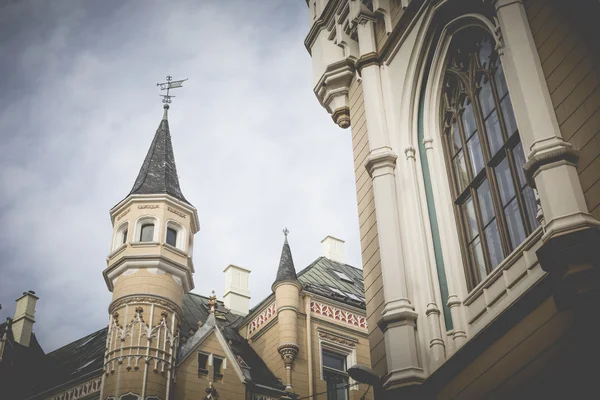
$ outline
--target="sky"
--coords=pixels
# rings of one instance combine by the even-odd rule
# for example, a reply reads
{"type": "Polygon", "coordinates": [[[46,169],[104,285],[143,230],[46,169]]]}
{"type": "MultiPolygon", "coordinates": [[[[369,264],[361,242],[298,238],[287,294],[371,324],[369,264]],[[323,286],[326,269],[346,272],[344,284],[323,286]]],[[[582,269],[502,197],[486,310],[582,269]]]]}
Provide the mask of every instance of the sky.
{"type": "Polygon", "coordinates": [[[309,29],[309,14],[304,0],[248,0],[98,1],[54,0],[50,2],[6,0],[0,3],[0,253],[0,320],[14,315],[15,301],[24,291],[33,290],[39,297],[33,330],[46,353],[106,326],[111,295],[102,277],[113,233],[108,211],[130,192],[163,113],[157,84],[170,74],[176,79],[189,78],[182,89],[177,90],[168,116],[181,188],[187,199],[197,208],[201,229],[194,237],[195,293],[207,295],[214,289],[221,300],[224,288],[224,268],[231,263],[250,269],[251,306],[268,296],[277,268],[283,242],[282,228],[287,227],[296,270],[302,269],[322,254],[321,240],[329,234],[345,240],[346,263],[360,268],[360,246],[350,130],[338,129],[313,93],[311,59],[303,43],[309,29]]]}

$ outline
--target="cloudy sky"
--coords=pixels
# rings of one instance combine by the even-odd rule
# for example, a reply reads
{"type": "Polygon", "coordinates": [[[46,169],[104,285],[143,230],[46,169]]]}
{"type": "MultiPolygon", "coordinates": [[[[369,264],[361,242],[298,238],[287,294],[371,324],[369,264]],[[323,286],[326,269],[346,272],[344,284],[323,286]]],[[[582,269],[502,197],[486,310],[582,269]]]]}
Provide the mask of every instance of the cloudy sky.
{"type": "Polygon", "coordinates": [[[223,269],[231,263],[251,269],[252,305],[269,295],[283,241],[282,228],[288,226],[296,269],[305,267],[322,253],[320,240],[330,234],[346,240],[346,261],[360,267],[360,251],[350,131],[335,126],[312,92],[311,59],[302,43],[308,31],[308,12],[304,0],[77,1],[73,0],[34,1],[6,0],[0,6],[0,264],[0,318],[12,316],[16,298],[25,290],[34,290],[39,296],[34,331],[47,352],[103,327],[107,322],[107,308],[111,297],[102,278],[113,232],[108,211],[130,191],[161,117],[162,111],[157,83],[170,73],[175,79],[190,78],[177,92],[169,116],[174,148],[183,194],[197,207],[202,229],[195,237],[195,293],[208,294],[213,287],[220,298],[224,288],[223,269]]]}

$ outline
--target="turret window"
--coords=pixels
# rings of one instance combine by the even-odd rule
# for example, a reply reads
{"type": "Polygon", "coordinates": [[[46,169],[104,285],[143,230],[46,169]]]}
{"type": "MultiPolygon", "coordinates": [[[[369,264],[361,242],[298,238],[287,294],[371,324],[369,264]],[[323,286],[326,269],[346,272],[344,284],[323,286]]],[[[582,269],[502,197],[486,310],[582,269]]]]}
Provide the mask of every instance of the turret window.
{"type": "Polygon", "coordinates": [[[128,229],[125,229],[122,234],[121,241],[122,244],[125,244],[127,241],[128,233],[128,229]]]}
{"type": "Polygon", "coordinates": [[[126,221],[118,228],[115,234],[113,244],[113,250],[118,248],[122,246],[127,243],[128,237],[128,229],[129,225],[126,221]]]}
{"type": "Polygon", "coordinates": [[[152,223],[145,223],[141,225],[140,236],[140,242],[149,242],[153,241],[154,235],[154,224],[152,223]]]}
{"type": "Polygon", "coordinates": [[[177,237],[178,233],[177,230],[172,227],[168,227],[167,229],[166,238],[166,243],[170,245],[175,247],[177,244],[177,237]]]}

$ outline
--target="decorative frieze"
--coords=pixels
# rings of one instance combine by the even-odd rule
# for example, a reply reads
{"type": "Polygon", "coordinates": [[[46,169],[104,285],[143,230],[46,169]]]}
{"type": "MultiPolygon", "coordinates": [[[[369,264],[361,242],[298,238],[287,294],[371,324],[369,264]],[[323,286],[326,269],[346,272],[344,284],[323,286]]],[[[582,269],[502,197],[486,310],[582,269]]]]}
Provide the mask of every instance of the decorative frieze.
{"type": "Polygon", "coordinates": [[[168,206],[167,208],[168,210],[169,211],[185,219],[187,216],[186,214],[179,211],[173,208],[168,206]]]}
{"type": "Polygon", "coordinates": [[[350,338],[330,332],[318,329],[318,335],[319,339],[331,342],[342,345],[348,347],[356,347],[357,339],[350,338]]]}
{"type": "Polygon", "coordinates": [[[261,327],[271,320],[277,313],[275,301],[268,306],[248,324],[248,336],[252,335],[256,331],[261,327]]]}
{"type": "Polygon", "coordinates": [[[275,397],[263,394],[258,394],[254,393],[252,399],[255,400],[279,400],[279,397],[275,397]]]}
{"type": "Polygon", "coordinates": [[[134,295],[120,298],[112,303],[109,307],[109,314],[113,314],[115,310],[125,305],[147,305],[148,307],[153,304],[164,308],[171,313],[175,313],[181,317],[183,313],[180,307],[173,302],[167,299],[162,297],[145,295],[146,296],[136,296],[134,295]]]}
{"type": "Polygon", "coordinates": [[[347,311],[328,305],[320,303],[315,301],[311,301],[311,311],[316,314],[338,321],[343,322],[355,326],[359,328],[368,329],[367,321],[366,317],[347,311]]]}
{"type": "Polygon", "coordinates": [[[49,398],[49,400],[73,400],[82,399],[86,397],[95,393],[100,392],[102,382],[102,378],[98,377],[74,387],[64,391],[49,398]]]}
{"type": "Polygon", "coordinates": [[[159,207],[159,205],[138,205],[138,209],[158,209],[159,207]]]}

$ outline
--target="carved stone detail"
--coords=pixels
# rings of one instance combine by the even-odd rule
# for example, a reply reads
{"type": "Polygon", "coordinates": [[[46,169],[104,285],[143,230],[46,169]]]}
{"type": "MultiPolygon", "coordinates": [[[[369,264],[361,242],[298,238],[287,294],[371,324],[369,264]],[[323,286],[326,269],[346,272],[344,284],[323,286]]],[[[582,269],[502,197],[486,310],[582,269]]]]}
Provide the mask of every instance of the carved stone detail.
{"type": "Polygon", "coordinates": [[[291,368],[294,360],[299,350],[299,346],[295,344],[291,343],[281,344],[277,349],[283,360],[285,365],[286,369],[291,368]]]}
{"type": "Polygon", "coordinates": [[[268,306],[259,314],[248,324],[248,336],[252,335],[256,331],[277,315],[277,311],[275,301],[268,306]]]}
{"type": "Polygon", "coordinates": [[[354,348],[356,346],[357,340],[338,335],[330,332],[322,331],[318,331],[318,335],[319,339],[327,340],[327,341],[336,343],[345,346],[354,348]]]}
{"type": "Polygon", "coordinates": [[[360,328],[367,329],[367,321],[366,317],[350,312],[328,305],[313,301],[311,301],[310,306],[313,313],[329,318],[352,325],[360,328]]]}
{"type": "Polygon", "coordinates": [[[138,296],[134,295],[120,298],[111,303],[109,307],[109,314],[113,314],[115,310],[127,304],[146,304],[148,305],[153,304],[162,307],[166,309],[171,313],[175,313],[181,318],[183,314],[181,308],[171,301],[167,299],[159,297],[149,295],[145,296],[138,296]]]}

